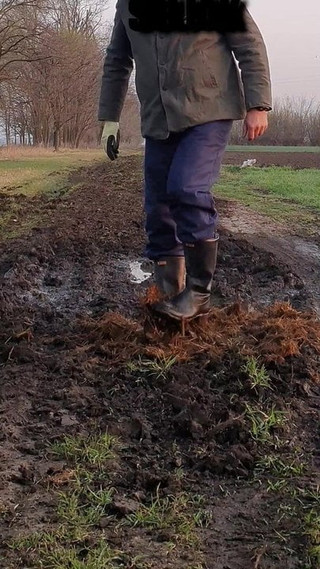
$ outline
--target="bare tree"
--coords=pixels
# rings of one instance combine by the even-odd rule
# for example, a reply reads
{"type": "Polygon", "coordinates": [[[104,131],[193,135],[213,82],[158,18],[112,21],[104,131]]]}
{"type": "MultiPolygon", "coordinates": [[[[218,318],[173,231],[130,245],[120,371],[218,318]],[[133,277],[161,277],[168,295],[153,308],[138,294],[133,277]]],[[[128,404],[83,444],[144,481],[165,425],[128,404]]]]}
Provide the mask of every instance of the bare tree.
{"type": "Polygon", "coordinates": [[[75,32],[83,34],[87,36],[96,37],[98,31],[101,25],[101,20],[103,11],[106,7],[107,3],[102,0],[94,0],[88,4],[82,0],[47,0],[50,14],[50,20],[58,30],[66,30],[70,32],[75,32]]]}
{"type": "Polygon", "coordinates": [[[10,78],[15,68],[15,64],[20,62],[31,61],[34,59],[34,47],[38,43],[42,28],[41,21],[42,14],[41,13],[42,0],[0,0],[0,80],[4,80],[10,78]]]}
{"type": "Polygon", "coordinates": [[[1,83],[0,112],[5,126],[7,142],[13,137],[22,143],[53,145],[57,150],[61,144],[77,146],[89,130],[97,130],[97,105],[103,57],[100,38],[97,32],[101,15],[101,11],[97,3],[88,6],[85,0],[62,0],[50,3],[46,0],[37,19],[41,33],[41,42],[34,42],[32,46],[32,58],[17,59],[11,69],[13,73],[1,83]]]}

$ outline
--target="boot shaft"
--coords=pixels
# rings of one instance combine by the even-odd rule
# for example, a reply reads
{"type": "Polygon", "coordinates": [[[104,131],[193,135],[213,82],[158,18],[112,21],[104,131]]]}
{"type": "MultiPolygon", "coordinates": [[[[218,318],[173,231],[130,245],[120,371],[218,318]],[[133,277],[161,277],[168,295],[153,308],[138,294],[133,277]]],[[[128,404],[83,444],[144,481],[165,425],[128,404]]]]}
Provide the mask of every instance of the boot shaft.
{"type": "Polygon", "coordinates": [[[198,241],[194,243],[184,245],[187,279],[187,288],[188,288],[202,292],[206,292],[210,293],[212,284],[213,277],[216,267],[217,260],[218,242],[219,238],[217,236],[216,238],[209,240],[198,241]]]}
{"type": "Polygon", "coordinates": [[[154,262],[154,275],[157,287],[161,293],[166,296],[174,296],[180,293],[185,288],[185,259],[182,257],[166,257],[154,262]]]}

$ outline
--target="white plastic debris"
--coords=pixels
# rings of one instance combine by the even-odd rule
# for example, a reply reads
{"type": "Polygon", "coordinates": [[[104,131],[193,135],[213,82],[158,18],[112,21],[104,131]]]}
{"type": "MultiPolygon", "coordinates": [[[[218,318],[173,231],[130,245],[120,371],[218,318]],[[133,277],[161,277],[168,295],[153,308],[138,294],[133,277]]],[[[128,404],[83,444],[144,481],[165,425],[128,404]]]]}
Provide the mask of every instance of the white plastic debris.
{"type": "Polygon", "coordinates": [[[139,284],[143,282],[148,279],[151,275],[151,274],[152,273],[143,271],[141,267],[141,262],[136,261],[130,262],[129,268],[132,276],[130,280],[132,281],[131,282],[139,283],[139,284]]]}
{"type": "Polygon", "coordinates": [[[257,162],[257,160],[255,159],[249,159],[245,161],[244,161],[241,167],[241,168],[250,167],[254,166],[257,162]]]}

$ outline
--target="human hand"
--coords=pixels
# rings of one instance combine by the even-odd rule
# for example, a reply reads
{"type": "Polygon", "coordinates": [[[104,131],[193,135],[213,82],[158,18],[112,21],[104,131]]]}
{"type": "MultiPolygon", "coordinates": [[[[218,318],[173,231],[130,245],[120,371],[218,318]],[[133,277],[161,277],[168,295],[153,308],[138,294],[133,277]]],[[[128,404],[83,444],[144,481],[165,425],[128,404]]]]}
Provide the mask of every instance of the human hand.
{"type": "Polygon", "coordinates": [[[252,109],[247,112],[246,118],[244,122],[243,136],[249,140],[249,141],[253,141],[264,134],[268,127],[268,112],[255,109],[252,109]]]}

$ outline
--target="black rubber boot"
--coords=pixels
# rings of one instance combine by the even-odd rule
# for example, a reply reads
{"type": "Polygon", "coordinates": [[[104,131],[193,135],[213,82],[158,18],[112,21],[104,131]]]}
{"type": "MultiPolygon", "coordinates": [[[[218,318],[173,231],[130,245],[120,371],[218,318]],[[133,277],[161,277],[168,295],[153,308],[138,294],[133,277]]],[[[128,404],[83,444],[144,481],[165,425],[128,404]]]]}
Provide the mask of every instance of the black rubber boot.
{"type": "Polygon", "coordinates": [[[171,297],[179,294],[185,287],[185,259],[183,256],[177,257],[172,256],[159,259],[160,260],[154,262],[154,273],[156,284],[161,294],[171,297]]]}
{"type": "Polygon", "coordinates": [[[210,298],[213,276],[216,267],[218,244],[218,238],[210,240],[206,240],[184,245],[186,268],[186,288],[179,294],[169,300],[158,303],[154,305],[154,309],[158,312],[177,320],[186,321],[191,320],[200,316],[204,316],[208,314],[210,309],[210,298]]]}

